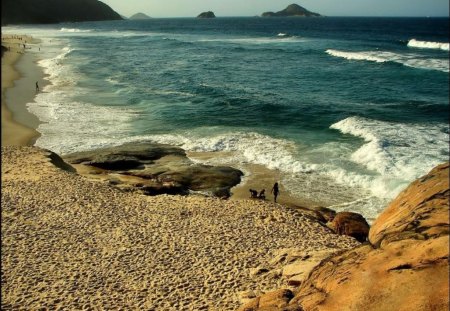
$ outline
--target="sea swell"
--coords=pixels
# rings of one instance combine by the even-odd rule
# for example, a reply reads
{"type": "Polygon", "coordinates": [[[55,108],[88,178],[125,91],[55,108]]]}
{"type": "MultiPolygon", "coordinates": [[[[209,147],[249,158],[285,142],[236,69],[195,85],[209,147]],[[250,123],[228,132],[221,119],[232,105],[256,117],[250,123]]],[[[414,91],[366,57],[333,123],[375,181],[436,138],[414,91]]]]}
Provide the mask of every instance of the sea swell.
{"type": "Polygon", "coordinates": [[[449,72],[449,63],[447,58],[434,58],[423,56],[416,54],[403,54],[384,51],[358,51],[360,52],[343,51],[331,49],[327,49],[326,53],[332,56],[349,60],[366,61],[380,63],[395,63],[414,68],[421,69],[435,70],[445,72],[449,72]]]}

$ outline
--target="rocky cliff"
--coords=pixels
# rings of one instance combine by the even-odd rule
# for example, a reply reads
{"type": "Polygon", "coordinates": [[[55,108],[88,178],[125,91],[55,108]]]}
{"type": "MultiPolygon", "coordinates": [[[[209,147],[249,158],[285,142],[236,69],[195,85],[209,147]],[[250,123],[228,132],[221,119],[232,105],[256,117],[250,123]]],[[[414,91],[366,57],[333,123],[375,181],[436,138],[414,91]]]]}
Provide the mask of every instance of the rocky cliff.
{"type": "Polygon", "coordinates": [[[303,16],[305,17],[320,16],[320,14],[309,11],[306,9],[296,4],[291,4],[283,10],[279,11],[275,13],[273,12],[266,12],[261,15],[264,17],[277,17],[296,16],[303,16]]]}
{"type": "Polygon", "coordinates": [[[107,5],[97,0],[2,0],[1,4],[2,12],[2,25],[15,24],[36,24],[49,23],[72,22],[90,21],[113,20],[122,20],[121,16],[107,5]]]}
{"type": "Polygon", "coordinates": [[[375,221],[369,232],[369,242],[354,249],[335,254],[321,261],[298,286],[267,293],[251,301],[240,309],[248,311],[257,310],[371,310],[449,310],[449,302],[449,163],[434,168],[430,173],[415,181],[397,197],[375,221]]]}

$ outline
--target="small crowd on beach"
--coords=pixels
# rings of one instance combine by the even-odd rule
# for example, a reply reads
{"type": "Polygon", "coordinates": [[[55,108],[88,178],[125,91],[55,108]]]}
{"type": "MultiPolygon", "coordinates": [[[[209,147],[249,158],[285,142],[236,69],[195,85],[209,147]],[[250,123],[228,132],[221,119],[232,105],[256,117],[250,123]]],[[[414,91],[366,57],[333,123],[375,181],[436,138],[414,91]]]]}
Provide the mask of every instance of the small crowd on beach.
{"type": "MultiPolygon", "coordinates": [[[[262,189],[258,194],[258,191],[253,189],[249,189],[250,194],[250,198],[265,200],[266,199],[265,190],[266,189],[262,189]]],[[[274,198],[274,202],[277,202],[277,198],[280,192],[278,182],[275,182],[275,183],[271,190],[271,194],[273,194],[274,198]]]]}
{"type": "MultiPolygon", "coordinates": [[[[26,49],[30,49],[32,48],[29,43],[30,39],[32,38],[26,36],[12,35],[2,35],[2,46],[4,46],[9,52],[13,48],[17,54],[18,53],[23,54],[26,49]],[[17,49],[15,49],[15,48],[17,44],[17,49]]],[[[40,50],[40,45],[38,48],[39,52],[40,50]]]]}

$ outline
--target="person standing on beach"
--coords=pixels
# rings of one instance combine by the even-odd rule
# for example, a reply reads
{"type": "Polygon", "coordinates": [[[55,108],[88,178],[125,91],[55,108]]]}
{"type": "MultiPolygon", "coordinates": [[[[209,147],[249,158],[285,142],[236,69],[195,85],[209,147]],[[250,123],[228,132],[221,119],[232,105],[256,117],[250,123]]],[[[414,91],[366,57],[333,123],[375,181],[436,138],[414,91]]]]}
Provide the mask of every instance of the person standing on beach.
{"type": "Polygon", "coordinates": [[[40,91],[39,90],[38,80],[37,82],[36,80],[36,92],[40,91]]]}
{"type": "Polygon", "coordinates": [[[273,192],[274,196],[274,201],[276,204],[277,197],[279,193],[278,181],[277,183],[276,181],[271,191],[272,194],[273,192]]]}

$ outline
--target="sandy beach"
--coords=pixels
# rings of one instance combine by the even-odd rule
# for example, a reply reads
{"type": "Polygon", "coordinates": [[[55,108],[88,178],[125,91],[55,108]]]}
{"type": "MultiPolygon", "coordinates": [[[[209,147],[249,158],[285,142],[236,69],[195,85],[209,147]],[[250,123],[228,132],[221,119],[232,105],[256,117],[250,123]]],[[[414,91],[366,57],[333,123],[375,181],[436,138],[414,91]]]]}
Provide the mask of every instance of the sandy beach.
{"type": "Polygon", "coordinates": [[[252,269],[266,266],[280,250],[293,248],[304,254],[324,251],[333,253],[359,245],[354,239],[334,234],[328,229],[299,212],[274,203],[248,200],[224,200],[190,196],[186,197],[161,195],[152,197],[123,192],[106,184],[90,181],[76,174],[62,170],[53,164],[48,151],[32,147],[11,147],[2,147],[2,234],[3,238],[2,279],[2,306],[8,309],[24,308],[37,309],[44,307],[52,309],[111,308],[167,310],[235,310],[242,303],[240,293],[247,291],[264,292],[287,285],[286,278],[275,274],[252,275],[252,269]]]}
{"type": "Polygon", "coordinates": [[[32,101],[36,93],[35,87],[35,82],[38,81],[41,88],[45,86],[45,82],[43,72],[37,65],[35,55],[31,53],[31,49],[36,49],[36,45],[38,41],[28,36],[20,35],[2,35],[2,45],[10,49],[4,53],[2,60],[2,96],[1,100],[2,120],[2,135],[1,142],[2,146],[13,145],[17,145],[21,146],[33,144],[39,133],[35,130],[39,124],[39,120],[27,110],[26,104],[32,101]]]}

